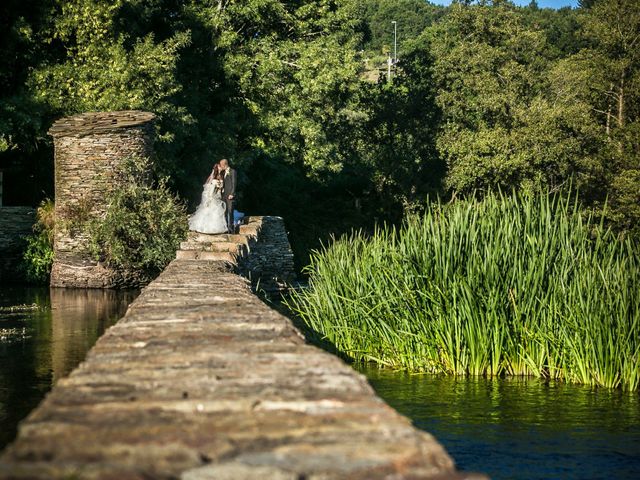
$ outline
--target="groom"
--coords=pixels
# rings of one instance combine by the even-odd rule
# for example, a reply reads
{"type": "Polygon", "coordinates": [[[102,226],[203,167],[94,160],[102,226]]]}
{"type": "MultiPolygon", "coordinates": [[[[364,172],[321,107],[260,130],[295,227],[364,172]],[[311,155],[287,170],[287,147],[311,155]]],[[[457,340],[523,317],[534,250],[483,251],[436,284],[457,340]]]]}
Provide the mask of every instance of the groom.
{"type": "Polygon", "coordinates": [[[230,167],[228,159],[222,159],[219,164],[224,177],[223,178],[222,199],[225,203],[226,207],[226,215],[228,231],[230,233],[234,233],[235,228],[234,223],[234,205],[236,186],[236,171],[230,167]]]}

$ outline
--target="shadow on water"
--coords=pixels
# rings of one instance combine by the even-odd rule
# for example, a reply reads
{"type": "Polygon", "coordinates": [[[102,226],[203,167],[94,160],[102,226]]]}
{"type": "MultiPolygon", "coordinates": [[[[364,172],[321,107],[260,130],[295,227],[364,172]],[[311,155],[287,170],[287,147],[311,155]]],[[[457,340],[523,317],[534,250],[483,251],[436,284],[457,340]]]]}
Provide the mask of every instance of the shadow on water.
{"type": "Polygon", "coordinates": [[[360,365],[355,368],[365,374],[376,391],[387,403],[412,420],[417,427],[434,434],[450,453],[461,470],[486,472],[494,479],[640,479],[640,396],[616,390],[596,389],[560,383],[549,383],[536,379],[513,378],[509,379],[458,378],[409,374],[360,365]]]}
{"type": "Polygon", "coordinates": [[[125,314],[127,306],[137,297],[138,291],[126,291],[11,287],[1,286],[0,291],[0,307],[34,304],[35,309],[14,312],[0,311],[0,330],[18,332],[0,341],[0,450],[15,437],[17,424],[37,406],[44,396],[59,379],[65,376],[83,360],[87,352],[106,329],[125,314]]]}

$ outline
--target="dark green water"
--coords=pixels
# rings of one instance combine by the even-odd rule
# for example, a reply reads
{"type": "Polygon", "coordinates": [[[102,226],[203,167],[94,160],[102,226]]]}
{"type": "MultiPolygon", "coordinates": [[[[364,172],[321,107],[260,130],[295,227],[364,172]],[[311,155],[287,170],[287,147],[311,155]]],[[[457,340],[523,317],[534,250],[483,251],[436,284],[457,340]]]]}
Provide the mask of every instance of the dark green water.
{"type": "MultiPolygon", "coordinates": [[[[561,384],[549,384],[533,379],[488,380],[484,379],[460,379],[409,374],[363,366],[356,368],[365,373],[380,396],[403,414],[411,418],[416,426],[435,435],[453,457],[460,469],[485,472],[495,479],[640,479],[640,395],[561,384]]],[[[39,310],[9,313],[0,311],[0,332],[10,330],[15,333],[0,341],[0,450],[14,438],[17,425],[42,399],[58,379],[65,376],[84,359],[86,353],[105,330],[122,316],[137,293],[91,290],[9,288],[0,286],[0,307],[37,303],[39,310]]]]}
{"type": "Polygon", "coordinates": [[[460,469],[487,473],[494,479],[640,479],[640,395],[557,383],[552,385],[536,379],[461,379],[401,373],[368,366],[355,367],[366,375],[378,394],[401,413],[411,418],[416,426],[435,435],[453,457],[460,469]]]}
{"type": "Polygon", "coordinates": [[[103,332],[123,315],[128,305],[138,293],[97,290],[32,288],[0,286],[0,307],[4,307],[22,304],[35,304],[40,308],[30,311],[10,312],[0,311],[0,337],[7,337],[0,340],[0,450],[15,437],[17,424],[39,403],[57,380],[65,376],[84,359],[87,352],[103,332]]]}

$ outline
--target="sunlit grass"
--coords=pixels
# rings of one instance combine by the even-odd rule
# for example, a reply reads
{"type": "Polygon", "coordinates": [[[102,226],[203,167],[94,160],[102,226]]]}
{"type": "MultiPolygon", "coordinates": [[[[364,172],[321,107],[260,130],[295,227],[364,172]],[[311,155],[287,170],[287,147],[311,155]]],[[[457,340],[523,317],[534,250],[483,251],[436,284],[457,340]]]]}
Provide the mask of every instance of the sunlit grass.
{"type": "Polygon", "coordinates": [[[357,233],[311,255],[309,287],[293,295],[287,304],[310,327],[351,358],[416,371],[462,375],[530,375],[598,386],[637,390],[640,380],[640,256],[637,243],[630,239],[619,239],[595,219],[583,216],[568,196],[514,196],[490,195],[481,201],[459,201],[449,205],[432,204],[424,216],[411,218],[400,230],[383,228],[368,236],[357,233]]]}

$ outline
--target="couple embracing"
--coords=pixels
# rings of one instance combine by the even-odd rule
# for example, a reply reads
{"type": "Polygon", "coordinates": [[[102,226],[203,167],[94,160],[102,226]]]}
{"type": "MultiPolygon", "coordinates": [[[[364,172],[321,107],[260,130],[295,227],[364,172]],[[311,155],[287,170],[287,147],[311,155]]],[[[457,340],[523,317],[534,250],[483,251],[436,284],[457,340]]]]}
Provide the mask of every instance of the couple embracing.
{"type": "Polygon", "coordinates": [[[205,182],[201,202],[196,211],[189,219],[189,226],[190,230],[208,234],[234,233],[234,204],[236,188],[236,171],[231,168],[228,159],[223,159],[215,164],[211,173],[205,182]]]}

